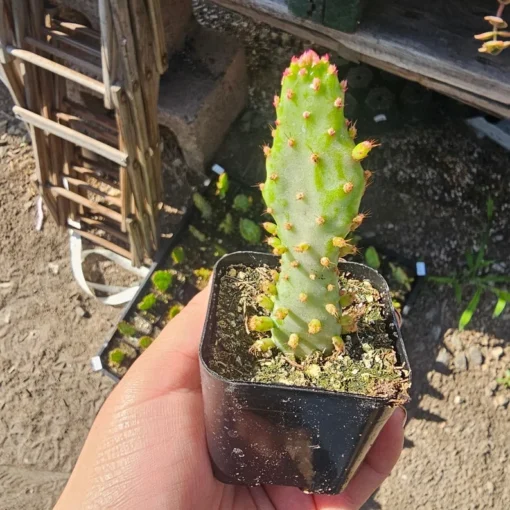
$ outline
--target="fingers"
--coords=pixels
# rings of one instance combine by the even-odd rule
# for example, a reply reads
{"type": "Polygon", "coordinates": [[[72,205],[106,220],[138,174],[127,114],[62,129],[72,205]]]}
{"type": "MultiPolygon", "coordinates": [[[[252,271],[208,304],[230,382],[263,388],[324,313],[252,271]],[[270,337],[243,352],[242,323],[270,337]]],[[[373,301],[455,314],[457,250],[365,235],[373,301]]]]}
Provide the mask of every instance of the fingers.
{"type": "Polygon", "coordinates": [[[133,365],[124,377],[116,390],[123,392],[122,406],[127,407],[142,401],[152,399],[176,390],[193,391],[198,391],[200,387],[198,356],[199,345],[205,320],[206,311],[209,295],[209,288],[197,295],[165,328],[156,340],[133,365]]]}
{"type": "Polygon", "coordinates": [[[398,460],[403,447],[404,437],[404,428],[406,413],[402,408],[397,408],[384,427],[355,475],[344,492],[337,496],[315,496],[316,510],[358,510],[363,504],[375,491],[388,476],[398,460]]]}

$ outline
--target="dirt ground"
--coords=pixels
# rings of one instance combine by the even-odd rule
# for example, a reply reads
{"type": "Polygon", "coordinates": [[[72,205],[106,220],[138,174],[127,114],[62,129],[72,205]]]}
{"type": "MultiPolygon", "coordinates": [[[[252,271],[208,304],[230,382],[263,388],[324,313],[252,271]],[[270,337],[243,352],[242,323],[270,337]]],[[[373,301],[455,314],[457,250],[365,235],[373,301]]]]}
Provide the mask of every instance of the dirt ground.
{"type": "MultiPolygon", "coordinates": [[[[121,311],[103,306],[81,292],[71,275],[67,232],[58,230],[48,217],[41,232],[35,231],[35,200],[30,185],[34,164],[27,134],[10,113],[11,102],[2,86],[0,100],[0,510],[51,509],[71,472],[90,425],[113,385],[107,378],[91,372],[90,363],[121,311]]],[[[472,323],[464,333],[455,329],[460,311],[450,290],[422,284],[404,322],[403,333],[409,351],[414,380],[406,434],[406,448],[394,472],[365,508],[386,510],[429,509],[507,509],[510,501],[510,392],[494,382],[510,365],[510,309],[497,320],[492,320],[492,297],[484,297],[472,323]]],[[[490,258],[496,261],[490,271],[508,274],[510,267],[510,155],[494,144],[476,138],[455,113],[457,106],[445,109],[434,118],[380,134],[382,146],[370,162],[376,177],[363,205],[372,212],[363,234],[408,258],[424,260],[432,273],[446,274],[461,266],[465,249],[473,244],[483,223],[483,207],[489,194],[496,202],[496,222],[491,233],[490,258]]],[[[250,106],[228,138],[218,159],[232,174],[250,181],[260,170],[260,154],[255,152],[266,136],[272,95],[277,88],[280,68],[303,44],[286,34],[198,2],[195,7],[200,22],[236,33],[246,45],[251,79],[250,106]]]]}

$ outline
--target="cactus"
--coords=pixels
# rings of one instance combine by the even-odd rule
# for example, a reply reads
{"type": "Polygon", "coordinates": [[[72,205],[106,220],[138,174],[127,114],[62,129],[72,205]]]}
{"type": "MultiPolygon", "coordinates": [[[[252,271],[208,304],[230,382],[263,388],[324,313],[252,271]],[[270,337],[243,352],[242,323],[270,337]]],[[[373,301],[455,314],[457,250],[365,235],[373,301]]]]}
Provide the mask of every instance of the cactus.
{"type": "Polygon", "coordinates": [[[116,348],[110,352],[108,358],[111,365],[116,366],[120,366],[123,362],[125,358],[126,354],[122,349],[118,348],[116,348]]]}
{"type": "Polygon", "coordinates": [[[142,298],[142,300],[138,303],[137,308],[142,311],[147,311],[152,309],[156,304],[157,300],[156,296],[152,293],[148,294],[142,298]]]}
{"type": "MultiPolygon", "coordinates": [[[[280,275],[271,296],[274,303],[270,317],[252,317],[248,324],[253,331],[270,332],[271,340],[280,350],[301,359],[318,350],[328,354],[342,345],[341,335],[356,328],[351,317],[342,316],[337,264],[338,258],[354,251],[346,237],[361,224],[365,216],[358,212],[370,172],[364,172],[360,163],[376,144],[372,141],[353,142],[356,132],[344,117],[346,82],[338,82],[336,66],[330,64],[327,56],[320,58],[314,51],[307,51],[299,58],[294,57],[283,75],[281,96],[273,98],[277,115],[272,147],[264,146],[263,151],[266,158],[267,179],[260,187],[267,206],[266,212],[274,217],[274,223],[268,222],[262,225],[270,235],[267,242],[281,258],[280,275]]],[[[267,340],[263,346],[271,345],[267,340]]]]}
{"type": "Polygon", "coordinates": [[[239,194],[234,198],[233,203],[233,208],[241,212],[246,213],[251,208],[253,200],[252,197],[243,194],[239,194]]]}
{"type": "Polygon", "coordinates": [[[226,172],[223,172],[219,177],[216,184],[216,195],[220,197],[219,198],[223,200],[226,196],[229,188],[229,180],[228,176],[226,172]]]}
{"type": "MultiPolygon", "coordinates": [[[[173,281],[173,276],[170,272],[163,270],[158,270],[153,274],[152,279],[155,288],[162,293],[166,292],[171,285],[173,281]]],[[[155,303],[155,297],[154,299],[154,305],[155,303]]]]}
{"type": "Polygon", "coordinates": [[[153,340],[151,337],[147,336],[144,336],[139,339],[139,346],[142,351],[146,350],[153,342],[153,340]]]}
{"type": "Polygon", "coordinates": [[[195,207],[200,211],[201,215],[204,220],[210,220],[213,215],[213,211],[212,207],[208,201],[203,196],[196,192],[192,196],[195,207]]]}
{"type": "Polygon", "coordinates": [[[169,320],[169,321],[176,317],[182,310],[184,308],[182,304],[174,304],[169,310],[167,316],[167,320],[169,320]]]}
{"type": "Polygon", "coordinates": [[[232,217],[231,213],[227,213],[225,217],[218,227],[220,231],[221,231],[228,235],[233,233],[234,229],[233,217],[232,217]]]}
{"type": "Polygon", "coordinates": [[[135,336],[137,331],[135,327],[125,321],[121,321],[118,325],[117,328],[119,332],[122,336],[129,337],[135,336]]]}
{"type": "Polygon", "coordinates": [[[261,240],[262,233],[260,227],[255,223],[251,220],[245,218],[241,218],[239,222],[239,228],[242,238],[250,244],[259,244],[261,240]]]}
{"type": "Polygon", "coordinates": [[[178,264],[182,263],[185,259],[185,252],[182,246],[177,246],[172,250],[171,255],[172,260],[174,264],[178,264]]]}

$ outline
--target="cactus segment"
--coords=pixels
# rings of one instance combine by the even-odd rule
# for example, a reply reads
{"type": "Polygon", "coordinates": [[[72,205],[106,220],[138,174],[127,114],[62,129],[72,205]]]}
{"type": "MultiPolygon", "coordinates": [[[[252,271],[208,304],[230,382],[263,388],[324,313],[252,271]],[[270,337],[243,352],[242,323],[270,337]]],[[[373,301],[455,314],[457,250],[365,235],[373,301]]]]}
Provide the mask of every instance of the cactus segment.
{"type": "Polygon", "coordinates": [[[320,58],[314,51],[307,51],[300,58],[295,57],[283,75],[281,93],[275,103],[277,118],[271,147],[265,147],[267,177],[261,191],[267,206],[266,212],[274,217],[274,226],[264,227],[273,236],[277,235],[278,242],[271,241],[275,253],[281,256],[281,277],[276,284],[277,289],[272,314],[271,339],[282,352],[292,352],[296,358],[303,358],[315,350],[330,353],[340,345],[342,333],[340,295],[336,262],[343,251],[353,249],[345,239],[350,231],[361,224],[363,216],[359,214],[359,205],[366,186],[365,175],[360,163],[377,144],[371,140],[356,144],[353,140],[354,124],[347,125],[344,113],[346,82],[339,83],[336,70],[327,57],[320,58]],[[281,309],[286,310],[285,321],[281,319],[281,309]]]}

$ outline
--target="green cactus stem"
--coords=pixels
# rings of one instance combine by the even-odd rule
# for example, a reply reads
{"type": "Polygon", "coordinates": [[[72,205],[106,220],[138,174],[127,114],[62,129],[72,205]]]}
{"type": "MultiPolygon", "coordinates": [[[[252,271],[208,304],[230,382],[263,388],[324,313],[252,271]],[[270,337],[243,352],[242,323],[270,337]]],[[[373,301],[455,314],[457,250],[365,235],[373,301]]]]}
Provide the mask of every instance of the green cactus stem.
{"type": "Polygon", "coordinates": [[[122,350],[119,348],[117,348],[109,352],[108,358],[111,365],[116,366],[120,366],[123,362],[126,356],[126,353],[122,350]]]}
{"type": "Polygon", "coordinates": [[[176,317],[182,310],[184,308],[182,304],[174,304],[169,310],[167,316],[167,318],[169,321],[176,317]]]}
{"type": "Polygon", "coordinates": [[[172,261],[176,264],[181,264],[185,259],[185,252],[182,246],[177,246],[172,250],[171,255],[172,261]]]}
{"type": "Polygon", "coordinates": [[[231,214],[232,213],[227,213],[225,217],[219,225],[218,229],[228,235],[233,233],[234,229],[234,225],[233,218],[231,214]]]}
{"type": "Polygon", "coordinates": [[[204,220],[209,220],[212,218],[213,212],[212,206],[210,204],[203,196],[198,193],[194,193],[192,198],[195,206],[200,211],[201,215],[204,220]]]}
{"type": "MultiPolygon", "coordinates": [[[[166,292],[171,285],[173,281],[173,275],[168,271],[163,270],[159,270],[154,273],[152,277],[152,281],[156,289],[162,293],[166,292]]],[[[154,302],[155,305],[155,299],[154,302]]]]}
{"type": "Polygon", "coordinates": [[[139,310],[144,311],[148,311],[152,309],[156,304],[157,300],[156,296],[152,293],[150,293],[145,296],[142,299],[138,304],[137,306],[139,310]]]}
{"type": "Polygon", "coordinates": [[[140,338],[138,343],[140,348],[142,351],[147,349],[153,342],[153,340],[151,337],[147,336],[144,336],[140,338]]]}
{"type": "Polygon", "coordinates": [[[229,188],[229,180],[228,176],[226,172],[223,172],[218,178],[216,185],[216,195],[218,195],[220,199],[224,200],[226,196],[229,188]]]}
{"type": "Polygon", "coordinates": [[[252,197],[243,194],[239,194],[234,198],[233,203],[233,207],[234,209],[244,213],[248,212],[252,205],[253,200],[252,197]]]}
{"type": "Polygon", "coordinates": [[[250,244],[259,244],[261,240],[262,234],[260,227],[256,223],[249,219],[241,218],[239,222],[239,228],[242,238],[250,244]]]}
{"type": "Polygon", "coordinates": [[[136,328],[129,323],[125,321],[121,321],[118,325],[117,328],[119,332],[122,336],[129,337],[135,336],[137,331],[136,328]]]}
{"type": "Polygon", "coordinates": [[[267,240],[276,255],[281,256],[281,275],[276,284],[271,317],[251,317],[249,325],[253,331],[271,331],[271,339],[281,351],[294,354],[295,358],[303,358],[317,350],[326,354],[343,349],[341,335],[354,328],[352,317],[342,316],[337,264],[338,258],[355,249],[347,240],[349,233],[359,227],[365,216],[359,213],[360,202],[366,186],[366,176],[360,163],[377,144],[373,141],[354,142],[355,127],[344,118],[346,83],[338,80],[336,67],[330,63],[327,56],[320,58],[314,51],[308,51],[298,58],[294,57],[283,75],[281,95],[274,98],[277,117],[272,146],[262,148],[266,158],[267,177],[261,188],[268,212],[275,221],[264,223],[264,229],[272,236],[267,240]]]}

